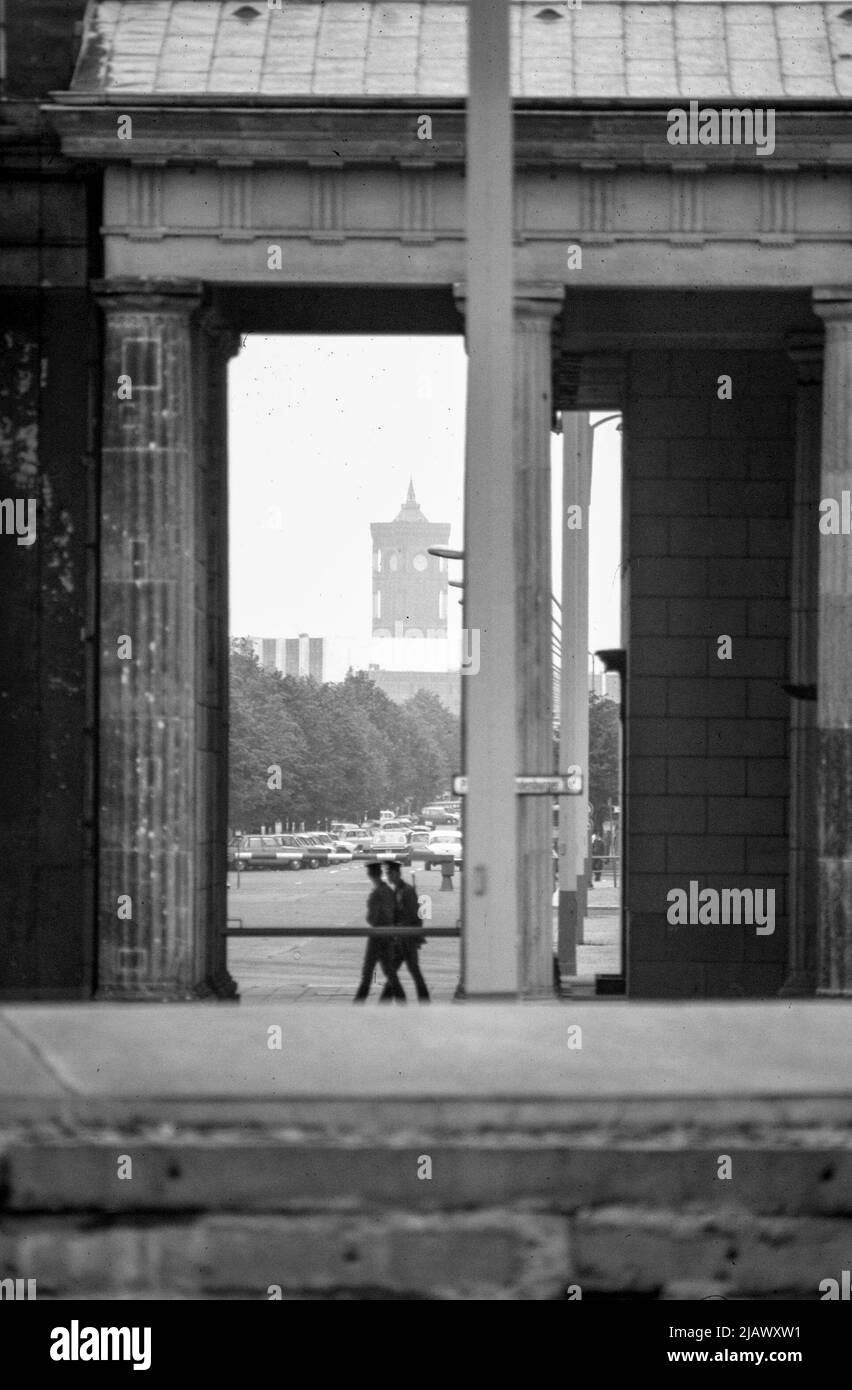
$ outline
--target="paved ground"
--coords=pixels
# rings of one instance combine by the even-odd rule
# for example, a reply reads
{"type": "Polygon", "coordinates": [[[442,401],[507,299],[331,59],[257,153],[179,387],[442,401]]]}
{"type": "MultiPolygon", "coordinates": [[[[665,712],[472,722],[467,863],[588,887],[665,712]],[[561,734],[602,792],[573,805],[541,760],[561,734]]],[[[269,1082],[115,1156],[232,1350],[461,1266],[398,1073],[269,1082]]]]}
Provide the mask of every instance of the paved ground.
{"type": "MultiPolygon", "coordinates": [[[[308,937],[300,938],[229,940],[228,964],[245,1001],[335,1000],[349,1003],[355,990],[365,950],[364,939],[320,939],[308,937]]],[[[299,872],[257,871],[241,874],[238,888],[235,874],[229,874],[229,924],[253,926],[363,926],[369,886],[363,862],[355,862],[333,868],[299,872]]],[[[435,999],[451,1000],[459,980],[459,941],[451,938],[431,940],[421,951],[421,967],[435,999]]],[[[420,893],[428,894],[432,925],[455,926],[460,916],[460,877],[455,876],[453,892],[442,892],[439,872],[404,871],[420,893]]],[[[413,996],[407,972],[403,971],[403,987],[413,996]]],[[[377,1000],[380,987],[378,978],[373,998],[377,1000]]]]}
{"type": "MultiPolygon", "coordinates": [[[[354,993],[364,951],[364,942],[356,939],[252,938],[229,940],[229,967],[246,1002],[316,1000],[348,1002],[354,993]]],[[[364,864],[356,862],[334,868],[303,872],[255,871],[229,876],[229,918],[231,926],[362,926],[368,887],[364,864]]],[[[589,983],[597,973],[616,973],[619,964],[618,891],[609,884],[598,884],[590,892],[584,944],[578,948],[578,976],[589,983]]],[[[451,1000],[459,980],[460,945],[456,939],[435,939],[421,950],[421,966],[435,1000],[451,1000]]],[[[404,872],[429,899],[432,925],[449,926],[458,923],[461,910],[461,876],[455,875],[453,892],[441,892],[441,874],[417,869],[404,872]]],[[[404,986],[410,994],[407,973],[403,971],[404,986]]]]}
{"type": "Polygon", "coordinates": [[[633,1106],[644,1124],[654,1120],[656,1100],[691,1118],[721,1102],[726,1119],[741,1111],[750,1122],[778,1113],[777,1098],[793,1099],[827,1123],[852,1119],[852,1010],[846,1001],[792,1001],[660,1004],[598,1000],[590,1003],[472,1003],[328,1011],[321,1003],[286,1009],[267,1004],[10,1005],[0,1010],[0,1123],[20,1118],[145,1123],[224,1117],[232,1124],[256,1116],[285,1123],[308,1121],[315,1110],[326,1122],[329,1104],[354,1107],[380,1124],[382,1103],[440,1116],[457,1110],[466,1120],[544,1107],[578,1121],[598,1112],[624,1123],[633,1106]],[[269,1047],[270,1027],[281,1029],[281,1047],[269,1047]],[[581,1028],[582,1047],[571,1046],[569,1029],[581,1028]]]}

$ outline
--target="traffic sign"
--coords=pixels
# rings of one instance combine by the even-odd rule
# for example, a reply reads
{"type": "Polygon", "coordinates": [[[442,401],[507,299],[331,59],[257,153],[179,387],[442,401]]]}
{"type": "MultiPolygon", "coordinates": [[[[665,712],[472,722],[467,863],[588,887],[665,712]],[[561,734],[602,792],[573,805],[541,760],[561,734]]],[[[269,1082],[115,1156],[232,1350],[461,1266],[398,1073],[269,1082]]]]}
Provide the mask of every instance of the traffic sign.
{"type": "MultiPolygon", "coordinates": [[[[561,795],[581,795],[583,791],[583,774],[579,767],[571,767],[563,774],[516,776],[515,785],[517,794],[558,796],[561,795]]],[[[453,792],[457,795],[465,795],[469,789],[469,778],[465,775],[456,775],[453,779],[453,792]]]]}

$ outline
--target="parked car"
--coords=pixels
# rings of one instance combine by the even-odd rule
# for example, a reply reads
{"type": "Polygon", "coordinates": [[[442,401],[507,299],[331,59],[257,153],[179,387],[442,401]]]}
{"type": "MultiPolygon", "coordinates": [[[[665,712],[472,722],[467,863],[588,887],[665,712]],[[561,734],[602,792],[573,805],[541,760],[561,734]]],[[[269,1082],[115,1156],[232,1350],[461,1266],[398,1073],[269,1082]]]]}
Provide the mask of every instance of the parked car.
{"type": "Polygon", "coordinates": [[[294,835],[285,834],[273,835],[246,835],[232,839],[228,847],[228,868],[300,869],[304,862],[304,851],[294,835]]]}
{"type": "Polygon", "coordinates": [[[294,836],[302,851],[305,866],[313,870],[329,864],[332,851],[330,846],[319,840],[317,832],[300,832],[294,836]]]}
{"type": "Polygon", "coordinates": [[[411,828],[408,836],[409,858],[411,863],[417,860],[426,858],[428,842],[432,832],[429,826],[416,825],[411,828]]]}
{"type": "Polygon", "coordinates": [[[353,823],[337,822],[331,825],[331,833],[338,845],[350,851],[354,857],[362,855],[369,851],[372,843],[372,831],[366,830],[353,823]]]}
{"type": "Polygon", "coordinates": [[[433,803],[423,808],[421,813],[422,821],[437,828],[446,825],[458,826],[460,822],[460,809],[457,802],[433,803]]]}
{"type": "Polygon", "coordinates": [[[373,836],[372,848],[370,852],[372,858],[379,860],[386,859],[393,859],[405,864],[410,864],[410,854],[406,831],[400,829],[392,830],[382,829],[373,836]]]}
{"type": "Polygon", "coordinates": [[[440,868],[442,861],[448,858],[452,858],[456,866],[461,868],[462,862],[462,842],[461,831],[451,827],[442,827],[431,832],[429,836],[424,857],[424,869],[440,868]]]}
{"type": "Polygon", "coordinates": [[[334,864],[352,861],[353,855],[352,851],[336,837],[324,832],[315,832],[314,838],[322,845],[328,846],[329,852],[329,863],[334,864]]]}

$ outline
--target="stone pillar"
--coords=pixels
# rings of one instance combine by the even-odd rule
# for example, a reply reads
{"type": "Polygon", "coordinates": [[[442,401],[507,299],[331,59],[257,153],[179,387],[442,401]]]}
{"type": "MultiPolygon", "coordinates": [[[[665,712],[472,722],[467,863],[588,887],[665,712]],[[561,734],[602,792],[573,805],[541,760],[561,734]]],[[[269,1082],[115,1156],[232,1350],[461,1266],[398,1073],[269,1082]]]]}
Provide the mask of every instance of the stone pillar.
{"type": "MultiPolygon", "coordinates": [[[[825,534],[818,529],[819,559],[817,693],[818,798],[819,818],[819,913],[817,979],[819,995],[846,996],[852,994],[852,538],[842,534],[825,534]]],[[[852,288],[815,290],[814,307],[825,323],[820,499],[833,499],[843,516],[843,493],[852,491],[852,288]]],[[[825,524],[817,514],[813,526],[825,524]]]]}
{"type": "Polygon", "coordinates": [[[226,847],[228,838],[229,648],[228,611],[228,360],[239,351],[240,335],[213,309],[201,315],[198,332],[198,359],[200,367],[199,434],[198,469],[206,524],[204,563],[199,565],[199,644],[204,656],[204,676],[201,683],[198,736],[199,778],[199,805],[208,809],[200,821],[197,860],[204,891],[197,895],[196,967],[198,980],[205,980],[216,997],[233,998],[238,989],[227,969],[227,940],[223,934],[227,919],[226,847]]]}
{"type": "Polygon", "coordinates": [[[463,676],[463,761],[469,784],[464,807],[465,859],[463,882],[463,991],[466,996],[517,997],[519,986],[516,851],[516,795],[515,582],[517,573],[514,550],[512,464],[512,117],[509,76],[509,0],[472,0],[469,6],[466,213],[467,241],[466,325],[469,360],[466,419],[464,625],[480,642],[479,669],[463,676]]]}
{"type": "Polygon", "coordinates": [[[192,318],[200,302],[200,283],[114,281],[102,284],[99,299],[105,314],[105,371],[102,454],[99,763],[100,860],[97,997],[115,999],[189,999],[205,991],[195,903],[198,873],[199,799],[198,708],[203,679],[196,628],[196,574],[206,524],[196,464],[196,413],[200,395],[192,318]]]}
{"type": "MultiPolygon", "coordinates": [[[[552,602],[550,472],[551,418],[551,334],[553,319],[561,308],[564,288],[540,286],[519,291],[515,299],[514,366],[514,416],[516,655],[518,774],[547,775],[554,772],[553,738],[552,602]]],[[[519,795],[517,813],[518,857],[518,902],[520,945],[521,992],[524,997],[544,997],[553,994],[553,821],[551,796],[519,795]]]]}
{"type": "MultiPolygon", "coordinates": [[[[790,682],[807,696],[817,681],[817,638],[819,571],[819,519],[822,393],[822,341],[816,334],[792,339],[788,348],[797,368],[796,463],[793,522],[790,682]]],[[[780,993],[785,996],[813,995],[815,991],[818,899],[818,812],[817,789],[818,744],[815,700],[795,697],[791,700],[788,906],[789,938],[788,974],[780,993]]]]}
{"type": "Polygon", "coordinates": [[[593,433],[587,413],[563,412],[563,514],[562,537],[562,668],[559,770],[564,773],[569,766],[578,766],[583,770],[584,795],[561,798],[559,814],[559,857],[558,946],[560,969],[564,975],[577,973],[576,945],[582,943],[586,898],[586,866],[588,842],[589,719],[588,662],[589,511],[591,487],[593,433]]]}

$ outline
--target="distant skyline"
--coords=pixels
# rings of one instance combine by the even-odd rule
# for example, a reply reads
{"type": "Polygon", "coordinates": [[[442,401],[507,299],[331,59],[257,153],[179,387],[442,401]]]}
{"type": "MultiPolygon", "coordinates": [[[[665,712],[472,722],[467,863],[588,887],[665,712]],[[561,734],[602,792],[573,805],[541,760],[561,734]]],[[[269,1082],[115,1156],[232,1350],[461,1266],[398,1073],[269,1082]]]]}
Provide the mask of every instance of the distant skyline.
{"type": "MultiPolygon", "coordinates": [[[[297,635],[369,637],[371,621],[371,522],[393,520],[412,480],[423,513],[429,520],[451,523],[450,547],[462,548],[466,359],[461,337],[273,336],[250,335],[229,368],[230,580],[231,634],[276,637],[297,635]]],[[[619,436],[609,424],[596,433],[590,536],[590,649],[620,645],[620,545],[619,436]]],[[[561,439],[554,437],[554,570],[558,576],[561,439]]],[[[450,633],[460,633],[461,609],[451,588],[448,609],[450,633]]],[[[462,566],[451,562],[449,577],[462,578],[462,566]]]]}

